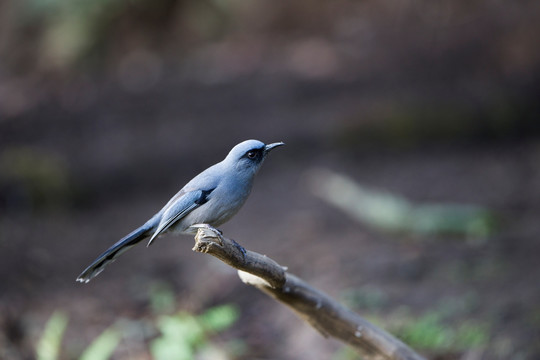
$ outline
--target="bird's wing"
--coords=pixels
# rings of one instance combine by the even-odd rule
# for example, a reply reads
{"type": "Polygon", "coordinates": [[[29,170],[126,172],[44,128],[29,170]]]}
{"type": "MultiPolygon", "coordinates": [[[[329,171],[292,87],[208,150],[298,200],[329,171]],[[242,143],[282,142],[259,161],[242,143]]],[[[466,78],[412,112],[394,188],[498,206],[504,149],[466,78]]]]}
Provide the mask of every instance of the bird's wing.
{"type": "Polygon", "coordinates": [[[167,205],[163,211],[163,214],[156,230],[150,239],[147,246],[149,246],[157,236],[165,232],[168,228],[194,210],[208,201],[208,195],[215,189],[211,189],[207,190],[198,190],[186,192],[182,191],[173,198],[171,202],[167,205]]]}

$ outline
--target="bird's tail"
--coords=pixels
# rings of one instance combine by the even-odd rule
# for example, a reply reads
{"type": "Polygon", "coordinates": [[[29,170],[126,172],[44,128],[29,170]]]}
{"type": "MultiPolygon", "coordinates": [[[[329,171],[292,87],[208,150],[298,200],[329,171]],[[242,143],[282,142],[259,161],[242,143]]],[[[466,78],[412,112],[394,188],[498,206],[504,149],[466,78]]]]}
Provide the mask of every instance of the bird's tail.
{"type": "Polygon", "coordinates": [[[78,276],[77,281],[86,283],[101,273],[108,264],[116,260],[117,257],[149,236],[150,227],[145,224],[124,237],[104,252],[97,258],[78,276]]]}

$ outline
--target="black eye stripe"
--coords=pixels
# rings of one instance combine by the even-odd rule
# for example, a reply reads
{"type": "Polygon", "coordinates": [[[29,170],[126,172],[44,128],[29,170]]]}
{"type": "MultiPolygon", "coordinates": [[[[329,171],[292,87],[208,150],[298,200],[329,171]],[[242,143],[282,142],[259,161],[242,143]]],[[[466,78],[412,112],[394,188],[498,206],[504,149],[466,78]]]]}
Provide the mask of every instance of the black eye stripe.
{"type": "Polygon", "coordinates": [[[261,158],[263,153],[262,149],[251,149],[245,153],[243,157],[253,160],[261,158]]]}

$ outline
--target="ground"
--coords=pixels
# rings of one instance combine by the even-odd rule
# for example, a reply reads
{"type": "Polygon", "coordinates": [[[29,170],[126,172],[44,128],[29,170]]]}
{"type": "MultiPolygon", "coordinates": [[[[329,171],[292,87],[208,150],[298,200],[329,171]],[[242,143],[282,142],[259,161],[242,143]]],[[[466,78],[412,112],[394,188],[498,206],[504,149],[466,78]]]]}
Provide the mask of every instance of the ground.
{"type": "Polygon", "coordinates": [[[430,357],[442,359],[532,359],[539,356],[540,315],[539,254],[540,145],[535,137],[473,141],[429,141],[418,139],[393,146],[363,142],[361,120],[352,120],[366,104],[358,102],[363,84],[314,84],[262,77],[228,84],[202,84],[171,79],[144,93],[131,93],[105,81],[73,87],[32,110],[0,121],[2,156],[0,239],[0,321],[0,358],[33,359],[35,344],[51,314],[58,309],[70,316],[61,358],[72,359],[108,326],[122,319],[133,326],[115,353],[115,359],[149,359],[148,341],[156,334],[137,337],[132,332],[143,334],[141,323],[154,317],[150,304],[151,287],[161,283],[175,292],[175,309],[198,313],[218,304],[237,304],[241,318],[215,342],[238,339],[245,345],[241,359],[349,359],[337,341],[326,339],[284,307],[240,281],[235,272],[212,257],[192,252],[193,238],[165,236],[150,247],[140,246],[129,251],[89,284],[75,283],[76,276],[103,250],[151,216],[192,176],[222,158],[235,143],[251,137],[268,142],[283,141],[288,144],[272,153],[259,174],[250,198],[239,214],[220,229],[248,249],[268,255],[305,280],[390,330],[400,328],[396,323],[409,319],[409,330],[401,330],[414,347],[430,357]],[[385,232],[358,221],[321,200],[307,185],[315,167],[346,174],[362,185],[397,194],[417,203],[464,203],[484,206],[497,215],[497,230],[487,237],[423,236],[385,232]],[[432,324],[425,332],[451,331],[471,322],[482,339],[464,348],[458,344],[434,346],[431,340],[412,336],[415,324],[432,324]],[[430,322],[430,313],[442,319],[430,322]]]}

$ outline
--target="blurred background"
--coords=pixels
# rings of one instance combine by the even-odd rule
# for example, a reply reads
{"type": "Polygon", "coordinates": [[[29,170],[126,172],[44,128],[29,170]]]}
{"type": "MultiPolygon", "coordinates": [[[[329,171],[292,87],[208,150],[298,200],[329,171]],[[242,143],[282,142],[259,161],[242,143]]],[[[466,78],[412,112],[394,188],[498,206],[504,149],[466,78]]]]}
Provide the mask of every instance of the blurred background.
{"type": "Polygon", "coordinates": [[[223,158],[233,145],[248,138],[288,143],[269,157],[243,210],[221,230],[249,249],[268,255],[298,275],[400,338],[431,359],[532,359],[540,357],[540,243],[540,98],[540,3],[536,1],[440,0],[319,1],[249,0],[94,0],[1,0],[0,11],[0,359],[358,359],[356,355],[337,341],[325,339],[279,304],[240,282],[235,272],[212,257],[191,252],[192,238],[166,236],[150,248],[133,248],[90,284],[77,284],[74,279],[99,253],[150,217],[192,176],[223,158]]]}

